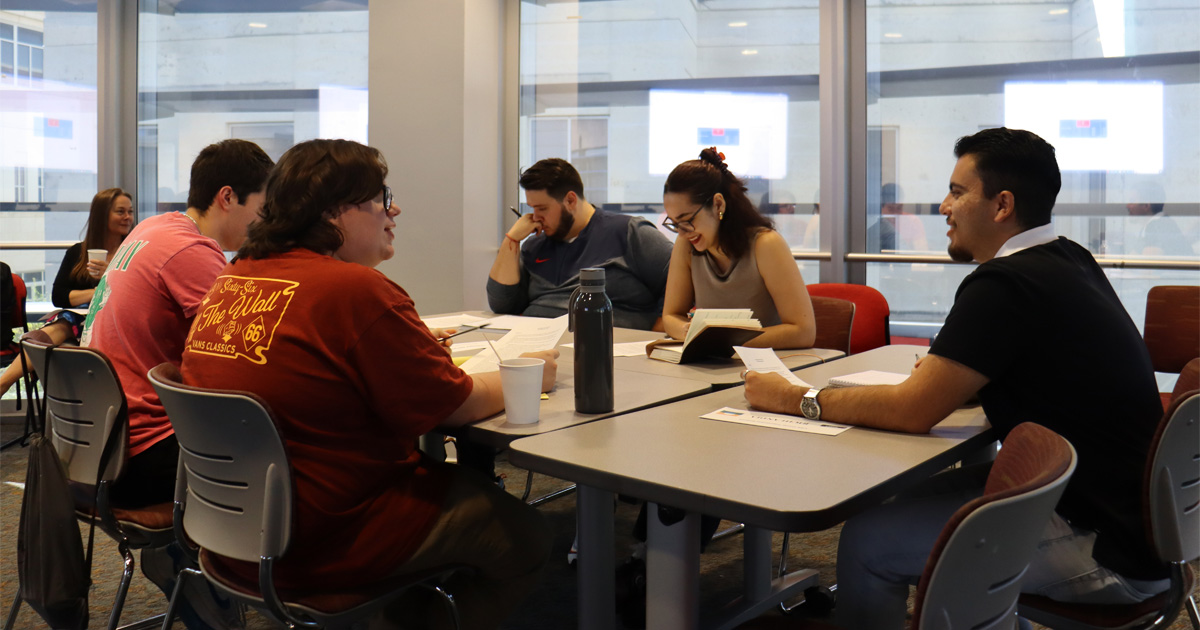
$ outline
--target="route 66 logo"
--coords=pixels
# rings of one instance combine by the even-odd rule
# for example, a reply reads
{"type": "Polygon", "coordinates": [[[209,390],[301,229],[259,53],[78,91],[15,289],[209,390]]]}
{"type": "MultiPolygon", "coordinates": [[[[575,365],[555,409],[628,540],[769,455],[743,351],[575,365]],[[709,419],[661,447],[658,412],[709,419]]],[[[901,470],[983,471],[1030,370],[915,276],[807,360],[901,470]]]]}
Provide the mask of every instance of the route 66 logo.
{"type": "Polygon", "coordinates": [[[265,337],[265,326],[263,317],[261,315],[251,323],[246,326],[242,333],[243,340],[247,351],[259,343],[265,337]]]}

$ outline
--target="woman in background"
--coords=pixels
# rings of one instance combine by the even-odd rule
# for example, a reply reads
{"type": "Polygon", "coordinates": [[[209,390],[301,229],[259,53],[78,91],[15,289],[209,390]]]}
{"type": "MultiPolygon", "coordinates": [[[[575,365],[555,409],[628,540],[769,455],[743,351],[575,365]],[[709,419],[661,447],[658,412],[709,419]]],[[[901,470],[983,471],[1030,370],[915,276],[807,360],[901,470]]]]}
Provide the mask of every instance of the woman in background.
{"type": "Polygon", "coordinates": [[[812,306],[804,282],[786,241],[774,228],[772,221],[759,213],[748,199],[744,183],[727,168],[723,155],[713,147],[702,151],[699,159],[683,162],[672,171],[664,186],[664,227],[679,234],[672,253],[664,303],[663,320],[666,333],[676,339],[684,339],[690,326],[688,312],[694,308],[750,308],[764,327],[764,333],[745,344],[754,347],[787,348],[809,348],[815,340],[815,323],[812,306]]]}
{"type": "MultiPolygon", "coordinates": [[[[55,307],[63,309],[85,306],[89,303],[112,255],[132,229],[134,214],[131,195],[120,188],[110,188],[97,193],[92,200],[84,240],[70,247],[66,252],[52,288],[52,301],[55,307]],[[108,253],[105,262],[91,261],[86,254],[88,249],[105,249],[108,253]]],[[[62,311],[42,328],[54,346],[80,339],[84,317],[71,311],[62,311]]],[[[32,368],[28,357],[18,357],[0,373],[0,395],[4,394],[32,368]]]]}
{"type": "Polygon", "coordinates": [[[84,240],[72,246],[67,250],[53,285],[52,302],[57,308],[69,308],[87,305],[91,300],[96,287],[108,264],[108,260],[131,230],[134,222],[134,213],[131,195],[119,188],[110,188],[96,194],[91,204],[84,240]],[[90,249],[103,249],[109,253],[104,262],[89,260],[88,253],[90,249]]]}

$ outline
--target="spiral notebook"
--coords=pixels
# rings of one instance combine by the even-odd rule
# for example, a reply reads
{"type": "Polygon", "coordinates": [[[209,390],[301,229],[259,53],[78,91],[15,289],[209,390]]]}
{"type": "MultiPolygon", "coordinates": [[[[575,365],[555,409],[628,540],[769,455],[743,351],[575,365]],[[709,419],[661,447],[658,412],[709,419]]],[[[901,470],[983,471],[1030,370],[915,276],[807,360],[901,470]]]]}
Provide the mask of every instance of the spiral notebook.
{"type": "Polygon", "coordinates": [[[895,385],[903,382],[909,376],[905,374],[874,370],[869,370],[830,378],[827,387],[833,388],[840,387],[846,387],[880,385],[895,385]]]}

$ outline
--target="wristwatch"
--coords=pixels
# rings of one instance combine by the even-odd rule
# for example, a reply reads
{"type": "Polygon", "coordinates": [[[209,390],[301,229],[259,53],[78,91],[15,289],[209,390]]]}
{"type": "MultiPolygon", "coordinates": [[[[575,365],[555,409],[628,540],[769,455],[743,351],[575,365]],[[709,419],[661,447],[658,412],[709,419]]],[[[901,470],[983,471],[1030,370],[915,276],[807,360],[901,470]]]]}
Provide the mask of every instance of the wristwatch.
{"type": "Polygon", "coordinates": [[[817,399],[818,394],[822,391],[822,388],[812,387],[804,395],[801,401],[801,411],[804,417],[813,420],[819,420],[821,416],[821,407],[817,399]]]}

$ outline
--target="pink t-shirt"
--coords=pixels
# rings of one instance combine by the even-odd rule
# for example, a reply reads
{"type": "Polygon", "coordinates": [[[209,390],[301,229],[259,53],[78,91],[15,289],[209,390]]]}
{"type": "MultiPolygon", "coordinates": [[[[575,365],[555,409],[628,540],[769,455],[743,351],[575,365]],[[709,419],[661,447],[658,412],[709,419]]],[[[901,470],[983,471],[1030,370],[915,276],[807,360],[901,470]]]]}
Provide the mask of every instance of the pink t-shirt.
{"type": "Polygon", "coordinates": [[[184,214],[173,212],[148,218],[137,225],[114,255],[94,295],[85,324],[82,344],[100,350],[112,361],[127,398],[130,424],[130,455],[136,455],[173,433],[160,400],[147,379],[147,371],[164,361],[180,366],[186,336],[202,300],[226,262],[223,252],[215,240],[201,234],[196,224],[184,214]]]}

